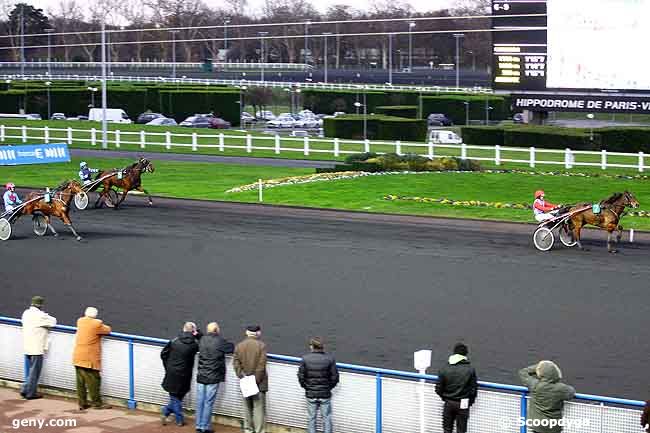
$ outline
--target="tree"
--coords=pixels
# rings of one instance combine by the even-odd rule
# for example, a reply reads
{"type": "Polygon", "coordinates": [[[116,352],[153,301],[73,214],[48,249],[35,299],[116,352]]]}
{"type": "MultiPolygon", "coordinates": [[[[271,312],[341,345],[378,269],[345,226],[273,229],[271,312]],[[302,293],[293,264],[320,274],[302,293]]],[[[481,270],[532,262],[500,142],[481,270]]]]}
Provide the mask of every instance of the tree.
{"type": "Polygon", "coordinates": [[[248,89],[246,95],[246,102],[253,107],[255,114],[259,111],[264,111],[266,108],[272,101],[273,94],[272,89],[264,87],[255,87],[248,89]]]}
{"type": "MultiPolygon", "coordinates": [[[[49,28],[50,26],[48,18],[43,14],[43,10],[25,3],[18,3],[9,14],[7,26],[8,33],[11,37],[11,46],[16,47],[14,51],[14,56],[16,61],[20,60],[20,52],[19,48],[22,42],[20,39],[20,34],[35,34],[44,33],[44,29],[49,28]]],[[[32,45],[39,45],[47,43],[46,37],[24,37],[25,46],[32,45]]]]}

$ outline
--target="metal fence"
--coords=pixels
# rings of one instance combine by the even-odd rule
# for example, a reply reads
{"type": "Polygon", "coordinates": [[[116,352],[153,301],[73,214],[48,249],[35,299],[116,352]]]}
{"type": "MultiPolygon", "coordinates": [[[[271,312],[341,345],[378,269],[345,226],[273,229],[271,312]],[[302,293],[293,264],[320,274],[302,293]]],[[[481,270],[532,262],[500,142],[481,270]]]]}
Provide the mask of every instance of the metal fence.
{"type": "MultiPolygon", "coordinates": [[[[233,69],[258,70],[262,69],[275,70],[300,71],[311,71],[314,69],[312,65],[300,63],[277,63],[247,62],[211,62],[212,67],[216,69],[233,69]]],[[[195,71],[200,70],[205,63],[194,62],[106,62],[107,67],[117,68],[140,69],[168,69],[174,67],[180,70],[191,70],[195,71]]],[[[60,69],[101,68],[102,62],[64,62],[30,61],[25,63],[19,62],[0,62],[0,68],[19,68],[23,65],[27,68],[53,68],[60,69]]]]}
{"type": "MultiPolygon", "coordinates": [[[[400,85],[331,83],[313,82],[309,81],[303,82],[262,81],[241,79],[231,80],[224,79],[182,78],[135,76],[123,76],[110,74],[106,81],[113,82],[130,82],[160,84],[164,83],[206,85],[218,85],[241,86],[280,88],[293,87],[305,89],[334,90],[352,90],[360,92],[383,91],[404,91],[419,92],[425,94],[452,93],[463,92],[461,93],[489,94],[493,93],[491,89],[477,86],[471,87],[433,86],[400,85]]],[[[101,76],[90,74],[83,75],[75,74],[60,74],[56,75],[40,74],[23,75],[9,74],[1,74],[0,79],[7,81],[22,80],[77,81],[82,80],[96,82],[101,80],[101,76]]]]}
{"type": "MultiPolygon", "coordinates": [[[[434,391],[436,376],[338,363],[341,374],[340,383],[333,392],[333,417],[336,432],[367,433],[442,432],[441,417],[443,404],[434,391]],[[420,412],[425,414],[424,425],[420,425],[420,412]]],[[[164,373],[159,356],[161,347],[167,340],[117,333],[113,333],[102,342],[102,395],[126,399],[132,409],[140,402],[166,404],[167,396],[160,386],[164,373]]],[[[639,419],[644,402],[581,394],[577,394],[576,401],[565,404],[565,419],[580,420],[589,425],[588,429],[572,426],[563,429],[567,433],[640,433],[639,419]]],[[[526,387],[481,382],[477,402],[472,408],[469,426],[469,433],[526,433],[526,427],[518,425],[520,417],[526,415],[526,387]]],[[[267,395],[267,420],[272,423],[305,429],[307,423],[305,397],[296,377],[299,358],[269,354],[269,391],[267,395]]],[[[74,369],[71,362],[75,327],[57,326],[50,335],[50,348],[46,357],[41,380],[41,384],[70,390],[75,389],[74,369]]],[[[20,323],[18,319],[0,317],[0,339],[3,343],[3,349],[0,353],[0,378],[22,382],[24,375],[24,361],[20,323]]],[[[215,408],[217,414],[241,418],[242,408],[239,387],[229,357],[226,381],[220,389],[215,408]]],[[[195,408],[195,382],[191,391],[185,398],[185,407],[195,408]]]]}
{"type": "MultiPolygon", "coordinates": [[[[445,144],[366,140],[350,140],[335,138],[318,138],[306,136],[299,138],[245,134],[241,135],[231,135],[223,133],[182,133],[141,131],[123,131],[115,129],[107,131],[107,145],[118,149],[125,145],[144,150],[148,148],[172,150],[172,148],[190,149],[194,152],[204,149],[215,149],[221,152],[231,149],[244,150],[247,154],[256,151],[266,151],[276,155],[299,154],[306,156],[316,154],[332,156],[336,158],[349,154],[365,152],[406,154],[413,153],[430,158],[443,157],[453,157],[491,162],[498,166],[504,163],[519,163],[534,168],[540,165],[562,166],[567,169],[581,166],[602,168],[627,168],[643,172],[649,168],[644,152],[633,153],[611,152],[606,150],[596,151],[578,151],[567,148],[563,150],[496,146],[478,146],[463,144],[445,144]]],[[[95,128],[88,129],[17,126],[0,125],[0,143],[17,140],[23,143],[32,142],[48,143],[65,141],[69,145],[75,143],[85,143],[98,148],[102,145],[102,132],[95,128]]]]}

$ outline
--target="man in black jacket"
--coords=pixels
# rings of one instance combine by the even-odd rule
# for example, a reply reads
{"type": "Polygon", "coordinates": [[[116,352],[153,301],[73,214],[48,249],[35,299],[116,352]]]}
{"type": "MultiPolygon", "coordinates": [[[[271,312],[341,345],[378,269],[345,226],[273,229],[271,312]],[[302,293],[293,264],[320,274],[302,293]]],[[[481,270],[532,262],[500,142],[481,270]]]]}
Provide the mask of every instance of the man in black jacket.
{"type": "Polygon", "coordinates": [[[474,402],[476,398],[478,389],[477,379],[475,370],[471,365],[467,357],[468,353],[468,347],[462,343],[457,343],[454,348],[454,354],[449,357],[448,364],[439,370],[439,380],[436,386],[436,392],[444,402],[443,417],[443,429],[444,433],[452,433],[455,420],[458,433],[466,433],[469,415],[469,408],[474,402]]]}
{"type": "Polygon", "coordinates": [[[198,351],[198,341],[201,337],[201,333],[193,322],[186,322],[183,327],[183,331],[179,336],[168,342],[161,352],[161,357],[165,370],[165,375],[162,384],[163,389],[168,392],[170,396],[170,400],[168,404],[162,408],[162,425],[166,425],[168,416],[172,413],[174,413],[177,425],[182,426],[184,422],[182,403],[183,398],[191,388],[191,382],[194,360],[195,356],[198,351]]]}
{"type": "Polygon", "coordinates": [[[196,431],[202,433],[212,432],[212,427],[211,418],[214,404],[219,386],[219,384],[225,380],[226,368],[226,362],[225,355],[234,353],[234,344],[221,337],[219,325],[215,322],[208,324],[206,329],[207,333],[202,337],[199,343],[199,354],[197,374],[196,431]]]}
{"type": "Polygon", "coordinates": [[[307,401],[309,422],[308,427],[308,433],[316,433],[316,414],[319,407],[323,418],[324,433],[332,433],[331,404],[331,390],[339,383],[339,375],[334,357],[330,354],[324,353],[323,343],[320,338],[316,337],[310,340],[310,353],[303,356],[298,372],[298,377],[300,385],[305,389],[307,401]]]}

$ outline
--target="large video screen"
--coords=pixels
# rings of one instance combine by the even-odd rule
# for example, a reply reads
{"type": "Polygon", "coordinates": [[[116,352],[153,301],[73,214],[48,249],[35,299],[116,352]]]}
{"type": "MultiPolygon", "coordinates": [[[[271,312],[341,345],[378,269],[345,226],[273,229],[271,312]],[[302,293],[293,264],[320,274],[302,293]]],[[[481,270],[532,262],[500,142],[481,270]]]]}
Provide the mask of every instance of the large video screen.
{"type": "Polygon", "coordinates": [[[494,63],[493,88],[500,90],[592,89],[597,90],[650,90],[650,57],[645,52],[645,45],[650,39],[650,0],[492,0],[493,24],[493,43],[494,63]],[[521,14],[537,14],[540,16],[510,17],[521,14]]]}

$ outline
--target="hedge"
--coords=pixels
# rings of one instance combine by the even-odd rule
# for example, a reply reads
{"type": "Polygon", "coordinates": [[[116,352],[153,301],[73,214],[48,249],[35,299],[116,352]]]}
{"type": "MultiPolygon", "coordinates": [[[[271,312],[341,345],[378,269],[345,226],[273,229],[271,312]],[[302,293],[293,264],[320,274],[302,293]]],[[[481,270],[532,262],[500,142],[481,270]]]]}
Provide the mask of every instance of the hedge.
{"type": "Polygon", "coordinates": [[[399,105],[397,106],[376,106],[376,114],[378,114],[395,117],[399,117],[413,119],[418,119],[418,111],[419,107],[412,105],[399,105]]]}
{"type": "Polygon", "coordinates": [[[462,127],[460,132],[464,142],[473,145],[495,145],[517,147],[530,147],[560,149],[569,148],[575,150],[600,150],[600,138],[594,134],[594,140],[591,140],[589,130],[542,126],[508,126],[504,127],[462,127]]]}
{"type": "Polygon", "coordinates": [[[197,113],[208,113],[212,112],[216,116],[228,121],[234,126],[238,126],[240,122],[239,92],[209,91],[205,91],[165,90],[159,92],[160,104],[161,112],[165,113],[173,117],[177,120],[181,121],[187,117],[197,113]]]}
{"type": "MultiPolygon", "coordinates": [[[[381,140],[394,140],[415,141],[422,142],[426,140],[427,128],[426,121],[419,119],[408,119],[396,117],[374,115],[372,116],[367,116],[366,126],[367,132],[366,136],[368,139],[381,140]]],[[[324,135],[327,137],[334,137],[352,139],[363,139],[363,116],[351,115],[346,115],[333,118],[328,118],[324,119],[324,135]]]]}
{"type": "Polygon", "coordinates": [[[453,95],[446,95],[442,96],[422,96],[422,105],[423,117],[425,118],[432,113],[442,113],[452,120],[453,124],[462,125],[466,125],[466,107],[465,102],[469,102],[469,119],[485,119],[485,107],[486,101],[492,109],[489,114],[490,120],[503,120],[510,117],[510,102],[509,98],[498,96],[453,95]]]}
{"type": "Polygon", "coordinates": [[[600,137],[601,147],[609,151],[620,152],[641,152],[650,153],[650,128],[634,127],[610,127],[606,128],[601,128],[594,130],[594,134],[600,137]]]}

